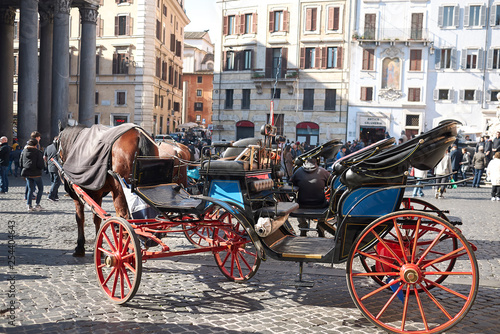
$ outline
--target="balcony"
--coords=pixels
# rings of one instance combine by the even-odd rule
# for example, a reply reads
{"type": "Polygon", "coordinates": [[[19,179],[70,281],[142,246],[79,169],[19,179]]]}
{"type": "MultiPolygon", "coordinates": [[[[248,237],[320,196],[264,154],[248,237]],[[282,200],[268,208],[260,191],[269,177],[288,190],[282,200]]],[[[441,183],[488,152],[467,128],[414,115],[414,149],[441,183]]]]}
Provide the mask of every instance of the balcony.
{"type": "Polygon", "coordinates": [[[380,30],[365,31],[361,34],[355,33],[352,35],[353,40],[357,41],[361,44],[366,43],[376,43],[377,45],[381,43],[388,43],[392,44],[397,43],[403,43],[407,44],[414,43],[421,43],[426,44],[430,42],[429,35],[429,31],[426,29],[378,29],[380,30]]]}
{"type": "MultiPolygon", "coordinates": [[[[275,72],[273,71],[267,71],[263,69],[253,69],[252,72],[251,77],[257,89],[257,93],[261,95],[263,86],[267,86],[272,87],[276,80],[276,76],[266,76],[266,72],[275,72]]],[[[289,94],[293,94],[294,84],[299,77],[299,69],[295,68],[288,68],[282,76],[277,79],[277,83],[283,83],[287,86],[289,94]]]]}

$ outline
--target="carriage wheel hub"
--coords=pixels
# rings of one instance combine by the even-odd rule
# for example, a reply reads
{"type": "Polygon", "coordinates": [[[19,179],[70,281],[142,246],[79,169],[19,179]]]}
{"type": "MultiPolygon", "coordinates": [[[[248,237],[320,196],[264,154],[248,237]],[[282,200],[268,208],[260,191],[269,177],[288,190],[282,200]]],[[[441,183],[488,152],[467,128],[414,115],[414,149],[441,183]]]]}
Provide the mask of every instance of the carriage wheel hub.
{"type": "Polygon", "coordinates": [[[401,269],[400,273],[400,277],[405,283],[410,284],[415,284],[421,281],[423,277],[421,270],[416,265],[412,264],[405,264],[401,269]]]}
{"type": "Polygon", "coordinates": [[[105,264],[107,267],[111,267],[115,266],[117,261],[116,262],[116,258],[113,256],[106,256],[105,259],[105,264]]]}

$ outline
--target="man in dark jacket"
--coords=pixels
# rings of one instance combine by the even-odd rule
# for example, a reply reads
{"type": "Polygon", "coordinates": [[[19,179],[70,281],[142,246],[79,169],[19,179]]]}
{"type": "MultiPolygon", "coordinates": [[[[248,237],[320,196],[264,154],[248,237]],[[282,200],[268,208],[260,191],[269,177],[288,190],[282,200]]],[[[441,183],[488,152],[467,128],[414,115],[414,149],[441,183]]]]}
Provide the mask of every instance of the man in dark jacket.
{"type": "Polygon", "coordinates": [[[61,183],[61,182],[58,170],[55,164],[51,159],[53,159],[59,162],[58,157],[58,151],[55,144],[57,139],[57,135],[54,139],[53,143],[48,146],[45,150],[43,155],[45,162],[47,165],[51,180],[51,187],[49,192],[48,199],[52,201],[59,201],[58,193],[58,189],[61,183]]]}
{"type": "MultiPolygon", "coordinates": [[[[325,197],[325,188],[329,182],[331,174],[322,167],[318,167],[317,160],[314,158],[310,158],[293,174],[290,180],[294,186],[299,187],[298,201],[300,208],[323,208],[329,205],[325,197]]],[[[309,226],[305,218],[298,218],[299,225],[299,229],[301,229],[301,236],[306,236],[306,229],[309,226]]],[[[320,227],[325,221],[321,219],[318,219],[318,234],[321,236],[325,236],[321,230],[320,227]]]]}
{"type": "Polygon", "coordinates": [[[492,157],[492,151],[493,143],[489,136],[486,136],[485,141],[484,149],[484,153],[486,157],[486,164],[487,166],[492,157]]]}
{"type": "Polygon", "coordinates": [[[496,136],[493,140],[493,143],[492,148],[493,154],[499,151],[500,151],[500,131],[497,131],[496,136]]]}
{"type": "Polygon", "coordinates": [[[8,169],[10,158],[10,154],[11,148],[8,144],[8,138],[3,135],[0,139],[0,193],[8,193],[8,169]]]}
{"type": "Polygon", "coordinates": [[[36,139],[30,139],[27,143],[27,145],[21,154],[20,160],[21,172],[21,176],[25,177],[28,189],[27,200],[28,212],[39,211],[44,210],[40,205],[43,192],[42,172],[44,168],[44,159],[41,151],[36,148],[38,143],[36,139]],[[32,208],[32,202],[35,185],[38,189],[36,200],[36,206],[32,208]]]}
{"type": "Polygon", "coordinates": [[[460,169],[460,164],[462,161],[462,155],[460,151],[459,149],[458,151],[457,145],[453,144],[452,147],[450,154],[452,168],[452,172],[456,175],[452,175],[452,178],[456,179],[454,181],[458,180],[459,173],[460,169]]]}

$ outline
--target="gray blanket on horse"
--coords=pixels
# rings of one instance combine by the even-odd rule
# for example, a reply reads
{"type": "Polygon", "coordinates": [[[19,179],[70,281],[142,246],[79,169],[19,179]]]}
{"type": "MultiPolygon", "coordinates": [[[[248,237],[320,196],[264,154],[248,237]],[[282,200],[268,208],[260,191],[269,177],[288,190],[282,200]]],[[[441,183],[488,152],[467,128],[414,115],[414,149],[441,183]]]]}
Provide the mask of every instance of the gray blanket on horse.
{"type": "Polygon", "coordinates": [[[105,180],[108,174],[108,164],[110,160],[111,150],[112,146],[117,139],[126,132],[138,126],[131,123],[127,123],[116,127],[110,128],[100,125],[95,125],[90,128],[84,128],[78,134],[75,140],[71,145],[66,157],[63,168],[65,173],[70,179],[74,183],[88,190],[99,190],[104,186],[105,180]]]}

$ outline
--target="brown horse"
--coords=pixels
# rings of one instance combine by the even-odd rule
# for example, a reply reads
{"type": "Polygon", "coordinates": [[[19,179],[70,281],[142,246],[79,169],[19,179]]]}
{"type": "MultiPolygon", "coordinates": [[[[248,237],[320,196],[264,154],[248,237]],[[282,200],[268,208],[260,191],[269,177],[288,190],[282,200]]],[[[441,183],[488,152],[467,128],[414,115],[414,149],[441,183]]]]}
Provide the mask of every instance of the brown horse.
{"type": "MultiPolygon", "coordinates": [[[[150,138],[140,129],[136,127],[132,128],[120,135],[112,145],[111,150],[110,159],[108,160],[107,169],[112,171],[124,178],[130,183],[130,177],[133,171],[133,165],[135,156],[158,156],[158,148],[150,138]]],[[[83,187],[81,188],[99,205],[101,205],[102,199],[107,193],[111,192],[116,213],[120,217],[129,218],[128,207],[123,190],[119,182],[111,175],[108,172],[105,177],[104,185],[99,189],[93,190],[83,187]]],[[[74,201],[76,209],[76,218],[78,229],[78,235],[77,244],[73,256],[85,256],[84,215],[84,206],[78,199],[74,191],[68,185],[65,180],[65,188],[74,201]]],[[[61,131],[59,137],[59,148],[61,161],[64,163],[70,150],[74,149],[76,139],[84,127],[80,126],[68,127],[61,131]]],[[[95,225],[96,235],[99,231],[101,220],[95,213],[93,219],[95,225]]]]}
{"type": "Polygon", "coordinates": [[[185,145],[181,143],[177,142],[173,140],[167,140],[160,143],[158,147],[159,149],[159,158],[173,158],[174,160],[173,182],[180,184],[184,186],[188,186],[187,175],[187,167],[193,159],[190,149],[185,145]]]}

